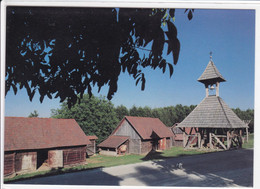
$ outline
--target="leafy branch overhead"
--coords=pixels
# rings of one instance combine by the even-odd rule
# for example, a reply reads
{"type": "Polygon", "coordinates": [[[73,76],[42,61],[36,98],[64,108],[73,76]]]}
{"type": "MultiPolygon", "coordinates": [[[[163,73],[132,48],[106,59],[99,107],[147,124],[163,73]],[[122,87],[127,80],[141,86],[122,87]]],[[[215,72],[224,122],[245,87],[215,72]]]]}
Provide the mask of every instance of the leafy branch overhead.
{"type": "MultiPolygon", "coordinates": [[[[180,43],[177,37],[177,30],[174,24],[175,16],[175,9],[143,9],[89,8],[19,7],[7,7],[7,34],[6,79],[6,93],[12,89],[16,95],[18,89],[26,88],[30,101],[38,91],[40,95],[41,103],[47,95],[48,98],[59,98],[62,103],[65,99],[70,107],[78,101],[86,91],[92,97],[92,89],[95,85],[100,89],[105,85],[109,86],[107,98],[111,99],[117,90],[117,84],[118,78],[121,72],[127,72],[136,80],[136,84],[141,83],[141,89],[144,90],[146,81],[144,72],[144,68],[161,69],[164,74],[168,67],[171,77],[173,73],[173,64],[177,64],[180,50],[180,43]],[[168,46],[167,55],[173,54],[173,62],[167,62],[165,57],[163,57],[163,49],[168,46]]],[[[189,21],[192,17],[193,9],[188,9],[188,16],[189,21]]]]}

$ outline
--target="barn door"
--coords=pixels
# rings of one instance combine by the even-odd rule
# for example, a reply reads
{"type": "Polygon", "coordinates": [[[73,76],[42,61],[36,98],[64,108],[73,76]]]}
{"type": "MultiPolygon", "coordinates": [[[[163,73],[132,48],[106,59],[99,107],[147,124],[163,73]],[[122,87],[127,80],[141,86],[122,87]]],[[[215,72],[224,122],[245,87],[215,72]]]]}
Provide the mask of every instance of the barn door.
{"type": "Polygon", "coordinates": [[[63,150],[50,150],[48,153],[48,162],[50,167],[55,168],[59,167],[63,167],[63,150]]]}
{"type": "Polygon", "coordinates": [[[159,150],[165,150],[166,148],[166,138],[163,138],[159,140],[159,150]]]}

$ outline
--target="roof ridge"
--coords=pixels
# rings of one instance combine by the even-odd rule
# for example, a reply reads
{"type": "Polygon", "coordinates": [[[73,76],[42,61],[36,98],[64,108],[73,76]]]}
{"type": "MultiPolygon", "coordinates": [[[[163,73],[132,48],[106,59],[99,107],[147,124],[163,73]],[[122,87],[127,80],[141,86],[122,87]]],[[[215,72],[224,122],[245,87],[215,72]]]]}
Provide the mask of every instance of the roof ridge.
{"type": "Polygon", "coordinates": [[[212,65],[215,72],[219,77],[223,77],[220,73],[218,69],[216,67],[213,61],[211,60],[212,65]]]}
{"type": "Polygon", "coordinates": [[[160,119],[158,118],[153,117],[149,117],[137,116],[124,116],[126,117],[139,118],[147,118],[156,119],[160,119]]]}
{"type": "Polygon", "coordinates": [[[217,75],[218,75],[218,73],[215,66],[213,61],[212,60],[210,61],[214,70],[217,75]]]}
{"type": "Polygon", "coordinates": [[[76,119],[70,118],[52,118],[38,117],[23,117],[17,116],[19,117],[13,116],[6,116],[3,118],[16,118],[31,119],[44,119],[48,120],[46,119],[60,120],[74,120],[76,119]]]}
{"type": "Polygon", "coordinates": [[[217,98],[220,104],[225,116],[227,120],[229,125],[232,126],[230,121],[223,106],[221,101],[219,100],[221,99],[218,95],[217,98]]]}

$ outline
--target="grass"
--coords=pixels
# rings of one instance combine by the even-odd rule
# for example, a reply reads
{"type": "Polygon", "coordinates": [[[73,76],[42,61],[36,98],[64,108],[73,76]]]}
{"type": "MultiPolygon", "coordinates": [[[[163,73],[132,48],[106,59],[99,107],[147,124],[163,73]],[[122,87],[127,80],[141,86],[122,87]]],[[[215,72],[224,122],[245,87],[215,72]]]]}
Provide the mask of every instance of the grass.
{"type": "Polygon", "coordinates": [[[252,134],[249,134],[249,138],[248,143],[245,142],[242,146],[242,148],[248,149],[249,148],[253,148],[254,146],[254,133],[250,133],[252,134]]]}
{"type": "MultiPolygon", "coordinates": [[[[127,155],[114,157],[110,156],[100,155],[96,155],[86,159],[88,164],[84,165],[79,165],[74,167],[58,169],[53,169],[48,171],[44,171],[31,173],[20,175],[18,175],[12,178],[8,178],[4,179],[4,182],[9,182],[22,179],[37,177],[53,175],[84,170],[96,168],[108,167],[137,163],[152,160],[156,160],[169,158],[182,156],[189,155],[201,154],[205,153],[212,152],[212,150],[206,150],[190,149],[186,150],[181,147],[173,147],[171,149],[159,152],[152,152],[146,155],[137,155],[129,154],[127,155]]],[[[253,148],[254,134],[250,134],[248,143],[244,143],[242,147],[245,148],[253,148]]]]}

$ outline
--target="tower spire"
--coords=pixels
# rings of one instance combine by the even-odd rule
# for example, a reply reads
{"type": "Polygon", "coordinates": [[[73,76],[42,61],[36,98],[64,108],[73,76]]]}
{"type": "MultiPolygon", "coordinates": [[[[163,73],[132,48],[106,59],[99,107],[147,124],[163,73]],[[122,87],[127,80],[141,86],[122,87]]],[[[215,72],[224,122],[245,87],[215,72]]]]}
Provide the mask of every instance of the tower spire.
{"type": "Polygon", "coordinates": [[[213,54],[211,50],[209,54],[210,54],[210,61],[212,61],[212,54],[213,54]]]}
{"type": "MultiPolygon", "coordinates": [[[[210,60],[206,68],[203,73],[199,78],[198,81],[204,84],[206,89],[206,97],[210,96],[209,95],[209,86],[211,86],[215,85],[216,87],[216,96],[219,96],[219,83],[222,82],[226,81],[223,77],[219,72],[215,65],[214,64],[212,60],[212,52],[209,53],[210,57],[210,60]]],[[[212,88],[213,90],[213,87],[212,88]]]]}

